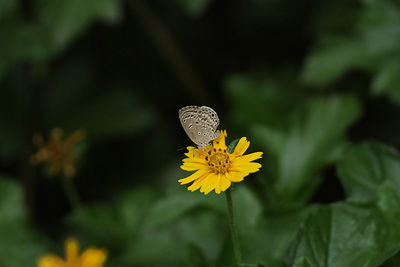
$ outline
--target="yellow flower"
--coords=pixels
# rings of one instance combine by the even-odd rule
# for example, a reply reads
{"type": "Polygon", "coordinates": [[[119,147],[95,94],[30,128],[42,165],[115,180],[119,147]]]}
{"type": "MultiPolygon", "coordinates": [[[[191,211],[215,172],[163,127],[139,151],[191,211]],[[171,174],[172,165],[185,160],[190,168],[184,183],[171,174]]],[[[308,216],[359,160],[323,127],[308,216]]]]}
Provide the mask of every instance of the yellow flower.
{"type": "Polygon", "coordinates": [[[65,261],[61,258],[55,255],[47,255],[40,258],[37,263],[37,267],[102,267],[107,257],[107,253],[105,250],[96,248],[87,248],[79,257],[79,246],[78,242],[74,239],[68,239],[65,243],[65,249],[66,259],[65,261]]]}
{"type": "Polygon", "coordinates": [[[35,165],[42,163],[47,163],[48,170],[51,175],[56,175],[63,173],[67,177],[71,177],[75,176],[76,172],[76,163],[77,157],[74,150],[76,148],[76,144],[81,141],[85,138],[85,132],[82,130],[78,130],[74,132],[69,136],[63,140],[63,130],[59,128],[56,128],[51,130],[48,141],[46,143],[41,135],[35,135],[33,139],[34,144],[38,147],[38,151],[33,155],[31,157],[31,163],[35,165]]]}
{"type": "Polygon", "coordinates": [[[180,184],[187,184],[193,182],[187,189],[192,192],[200,188],[200,192],[207,194],[214,190],[218,194],[225,191],[230,187],[232,182],[239,182],[251,173],[258,172],[262,164],[251,162],[262,157],[263,152],[257,152],[246,155],[243,155],[249,147],[250,143],[244,136],[240,139],[232,153],[228,152],[228,149],[225,143],[225,139],[227,135],[226,131],[220,131],[220,135],[209,145],[204,148],[187,147],[188,151],[180,168],[187,171],[197,171],[187,177],[179,180],[180,184]]]}

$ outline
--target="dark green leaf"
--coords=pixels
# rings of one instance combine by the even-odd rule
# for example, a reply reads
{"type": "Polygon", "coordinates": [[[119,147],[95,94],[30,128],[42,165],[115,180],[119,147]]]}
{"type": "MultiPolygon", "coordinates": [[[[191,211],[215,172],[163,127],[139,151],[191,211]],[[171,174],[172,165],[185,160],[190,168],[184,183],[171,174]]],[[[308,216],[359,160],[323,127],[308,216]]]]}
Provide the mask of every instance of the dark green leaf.
{"type": "Polygon", "coordinates": [[[23,204],[23,200],[21,190],[18,184],[10,180],[10,178],[0,177],[0,223],[16,222],[20,222],[25,220],[26,212],[23,204]]]}
{"type": "Polygon", "coordinates": [[[308,260],[308,259],[304,257],[301,257],[296,260],[296,261],[293,265],[293,267],[313,267],[313,265],[311,265],[311,264],[308,260]]]}
{"type": "Polygon", "coordinates": [[[322,207],[307,219],[303,229],[300,232],[297,240],[292,251],[293,263],[299,264],[300,259],[304,259],[308,260],[311,266],[319,266],[330,267],[334,266],[349,267],[359,266],[372,267],[378,266],[394,254],[400,250],[400,232],[389,222],[382,218],[381,213],[373,207],[362,207],[344,203],[339,203],[326,207],[322,207]]]}
{"type": "Polygon", "coordinates": [[[334,39],[326,40],[324,43],[328,44],[320,47],[322,48],[315,49],[308,57],[305,64],[302,75],[302,78],[305,83],[317,86],[325,86],[342,77],[347,72],[360,66],[365,59],[366,53],[364,44],[358,40],[336,38],[334,39]]]}
{"type": "Polygon", "coordinates": [[[400,58],[396,56],[395,60],[391,58],[389,62],[385,63],[375,76],[371,87],[372,93],[376,95],[386,94],[395,102],[400,103],[400,78],[398,74],[400,71],[400,58]]]}
{"type": "Polygon", "coordinates": [[[205,260],[210,262],[215,261],[219,254],[224,240],[221,236],[225,236],[226,232],[226,227],[221,224],[221,218],[213,212],[203,210],[199,210],[177,220],[176,219],[174,224],[167,227],[159,227],[156,229],[147,227],[143,228],[135,240],[134,240],[125,248],[124,259],[127,263],[139,265],[165,266],[187,266],[184,264],[185,258],[183,253],[187,247],[187,243],[193,244],[199,248],[206,259],[205,260]]]}
{"type": "Polygon", "coordinates": [[[27,109],[28,101],[23,96],[22,90],[17,90],[17,88],[3,88],[0,91],[0,118],[1,122],[0,141],[0,158],[5,160],[15,158],[27,144],[27,142],[31,143],[31,136],[27,136],[26,130],[29,123],[27,119],[27,109]],[[15,104],[19,103],[21,106],[15,104]]]}
{"type": "Polygon", "coordinates": [[[400,261],[400,253],[397,253],[396,255],[391,258],[379,267],[397,267],[400,261]]]}
{"type": "Polygon", "coordinates": [[[363,12],[357,24],[357,28],[368,51],[368,57],[383,57],[388,56],[390,57],[393,52],[399,52],[400,32],[397,30],[400,25],[400,6],[394,2],[396,1],[371,1],[364,6],[363,12]]]}
{"type": "Polygon", "coordinates": [[[131,242],[122,248],[122,254],[121,258],[126,266],[162,266],[181,266],[184,261],[184,256],[182,252],[185,248],[181,240],[177,238],[176,234],[169,229],[159,229],[141,233],[135,238],[134,242],[131,242]]]}
{"type": "MultiPolygon", "coordinates": [[[[14,64],[26,61],[36,61],[45,59],[50,53],[49,47],[47,45],[44,41],[43,35],[40,28],[36,25],[27,23],[21,18],[17,17],[12,18],[0,24],[0,31],[3,36],[8,36],[0,44],[0,74],[6,73],[7,69],[14,64]],[[24,45],[28,42],[29,46],[24,45]]],[[[0,76],[2,79],[3,75],[0,76]]]]}
{"type": "Polygon", "coordinates": [[[292,121],[289,129],[284,139],[284,144],[278,154],[273,156],[277,157],[277,166],[274,166],[278,175],[274,188],[280,197],[278,202],[283,200],[299,204],[306,200],[315,189],[318,182],[316,174],[322,167],[334,162],[340,151],[345,144],[344,137],[346,130],[355,120],[359,115],[360,111],[360,107],[357,99],[351,96],[335,96],[331,97],[314,99],[307,104],[304,112],[299,114],[292,121]]]}
{"type": "Polygon", "coordinates": [[[192,16],[197,17],[201,15],[202,15],[207,7],[211,1],[212,0],[177,0],[178,3],[186,13],[192,16]]]}
{"type": "MultiPolygon", "coordinates": [[[[256,225],[260,219],[262,211],[262,205],[256,195],[245,186],[241,184],[237,184],[233,189],[234,189],[232,193],[234,211],[239,232],[244,234],[249,232],[249,229],[254,229],[256,225]]],[[[252,179],[249,177],[245,179],[252,179]]]]}
{"type": "Polygon", "coordinates": [[[146,189],[138,189],[131,192],[126,192],[113,202],[109,204],[97,204],[88,206],[74,212],[68,219],[70,225],[74,226],[77,232],[86,239],[101,242],[108,242],[113,241],[113,245],[126,242],[134,237],[140,229],[143,219],[146,215],[149,208],[155,200],[155,193],[146,189]],[[113,236],[113,240],[109,240],[109,236],[113,236]]]}
{"type": "Polygon", "coordinates": [[[93,21],[100,20],[111,22],[115,22],[120,17],[120,8],[118,0],[99,0],[93,1],[65,0],[54,2],[50,0],[40,0],[38,3],[39,18],[41,28],[49,35],[48,37],[53,51],[58,51],[62,49],[67,45],[75,38],[90,26],[93,21]]]}
{"type": "Polygon", "coordinates": [[[255,141],[264,149],[269,152],[275,155],[279,154],[281,150],[282,150],[285,143],[285,136],[283,131],[278,128],[274,128],[267,125],[263,125],[259,124],[260,125],[255,125],[251,127],[251,132],[253,136],[255,141]]]}
{"type": "Polygon", "coordinates": [[[397,228],[397,232],[400,232],[400,223],[399,219],[400,213],[400,199],[399,192],[396,192],[395,188],[391,181],[387,180],[379,187],[377,199],[377,206],[381,211],[387,221],[391,223],[393,226],[397,228]]]}
{"type": "Polygon", "coordinates": [[[0,21],[1,21],[6,17],[13,13],[16,10],[18,2],[17,0],[0,0],[0,21]]]}
{"type": "Polygon", "coordinates": [[[4,225],[0,224],[0,233],[1,237],[0,244],[0,267],[3,262],[5,267],[10,267],[33,266],[39,257],[49,253],[47,240],[40,236],[34,231],[25,225],[16,223],[4,225]]]}
{"type": "Polygon", "coordinates": [[[241,245],[243,254],[246,262],[262,264],[269,267],[280,267],[284,266],[285,255],[301,224],[307,216],[311,209],[306,209],[302,210],[277,214],[267,214],[263,217],[259,216],[256,217],[256,223],[251,226],[252,227],[241,228],[241,225],[237,225],[241,231],[241,245]]]}
{"type": "Polygon", "coordinates": [[[237,145],[240,139],[236,139],[232,141],[228,146],[228,151],[229,153],[233,153],[233,152],[237,145]]]}
{"type": "Polygon", "coordinates": [[[288,119],[292,111],[298,107],[304,97],[298,87],[298,83],[295,83],[293,78],[296,74],[289,70],[285,70],[280,73],[273,73],[267,72],[253,73],[245,75],[232,75],[226,81],[227,93],[230,101],[235,108],[232,111],[232,117],[236,124],[246,129],[253,124],[283,125],[288,119]]]}
{"type": "Polygon", "coordinates": [[[177,220],[189,211],[197,207],[207,207],[219,210],[224,210],[225,208],[224,198],[223,194],[219,195],[212,193],[208,195],[204,195],[198,192],[181,191],[181,192],[174,193],[162,199],[153,206],[149,213],[149,217],[147,218],[149,227],[154,227],[156,228],[164,225],[169,224],[177,220]]]}
{"type": "Polygon", "coordinates": [[[197,246],[193,244],[188,244],[186,249],[188,254],[187,266],[192,267],[199,267],[208,266],[207,260],[204,255],[201,249],[197,246]]]}
{"type": "Polygon", "coordinates": [[[99,91],[98,84],[96,84],[96,79],[93,65],[92,65],[87,57],[81,57],[77,58],[71,58],[64,64],[52,70],[52,74],[49,78],[49,90],[44,96],[43,115],[45,120],[50,120],[53,118],[48,114],[55,114],[58,116],[64,116],[69,113],[80,104],[87,102],[95,95],[98,95],[99,91]]]}
{"type": "Polygon", "coordinates": [[[175,231],[179,231],[179,236],[181,243],[185,245],[186,243],[191,242],[201,249],[202,253],[208,262],[216,262],[220,255],[225,242],[229,236],[228,227],[225,213],[221,214],[218,214],[211,210],[195,210],[187,216],[180,218],[175,227],[170,230],[175,231]]]}
{"type": "Polygon", "coordinates": [[[56,116],[49,121],[58,122],[64,129],[73,130],[80,128],[86,130],[89,137],[94,139],[107,138],[111,136],[119,135],[133,134],[141,131],[151,126],[154,122],[155,116],[154,112],[150,107],[145,105],[136,95],[128,91],[114,91],[82,105],[78,110],[71,111],[67,114],[64,114],[64,118],[60,119],[60,114],[53,114],[56,116]]]}
{"type": "Polygon", "coordinates": [[[338,175],[344,187],[347,196],[352,200],[363,201],[374,199],[379,188],[385,181],[390,181],[394,186],[400,197],[400,182],[398,178],[400,171],[400,157],[395,150],[387,146],[376,143],[365,143],[350,148],[345,154],[338,164],[338,175]]]}
{"type": "Polygon", "coordinates": [[[0,266],[11,267],[32,266],[38,257],[47,253],[46,246],[47,241],[41,237],[29,227],[26,212],[23,203],[22,194],[20,186],[6,177],[0,177],[0,237],[0,266]]]}
{"type": "MultiPolygon", "coordinates": [[[[35,6],[38,12],[37,17],[37,21],[31,22],[27,22],[23,18],[16,15],[4,21],[0,26],[0,32],[2,32],[2,36],[6,36],[0,44],[0,74],[13,64],[28,61],[40,62],[49,60],[50,57],[61,51],[90,26],[94,21],[99,20],[110,22],[116,22],[120,16],[120,5],[118,0],[102,0],[94,1],[64,0],[55,2],[47,0],[39,0],[35,6]]],[[[9,0],[2,0],[0,3],[0,20],[9,13],[17,8],[17,1],[9,0]]]]}

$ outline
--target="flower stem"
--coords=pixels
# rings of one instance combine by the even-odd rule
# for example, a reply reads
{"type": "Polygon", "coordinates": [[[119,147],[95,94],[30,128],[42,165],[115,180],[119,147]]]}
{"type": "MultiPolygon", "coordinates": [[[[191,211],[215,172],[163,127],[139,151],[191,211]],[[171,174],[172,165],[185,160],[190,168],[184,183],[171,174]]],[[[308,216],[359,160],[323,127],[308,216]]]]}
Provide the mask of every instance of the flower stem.
{"type": "Polygon", "coordinates": [[[72,179],[64,176],[62,179],[63,181],[63,185],[66,196],[72,208],[77,209],[81,207],[81,203],[76,188],[72,182],[72,179]]]}
{"type": "Polygon", "coordinates": [[[233,206],[231,194],[230,189],[228,189],[225,193],[226,198],[227,202],[228,216],[232,241],[234,253],[236,264],[241,267],[242,259],[240,248],[240,245],[238,235],[234,218],[233,206]]]}
{"type": "Polygon", "coordinates": [[[133,0],[130,3],[134,14],[143,26],[147,32],[152,41],[159,52],[165,59],[178,79],[180,80],[183,86],[182,88],[201,102],[205,102],[209,103],[215,101],[208,92],[199,75],[194,69],[174,38],[162,21],[156,14],[148,3],[151,1],[133,0]]]}

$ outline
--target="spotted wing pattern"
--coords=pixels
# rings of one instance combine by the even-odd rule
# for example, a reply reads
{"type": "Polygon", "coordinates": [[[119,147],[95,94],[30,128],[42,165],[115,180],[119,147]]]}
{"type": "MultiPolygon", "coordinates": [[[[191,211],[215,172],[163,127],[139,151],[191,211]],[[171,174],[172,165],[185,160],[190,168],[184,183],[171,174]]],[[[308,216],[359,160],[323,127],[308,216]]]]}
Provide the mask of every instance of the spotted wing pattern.
{"type": "Polygon", "coordinates": [[[185,131],[191,140],[197,145],[201,147],[208,145],[211,140],[215,139],[219,135],[216,131],[219,124],[219,119],[217,114],[212,108],[205,106],[186,106],[179,110],[179,118],[182,125],[185,131]]]}

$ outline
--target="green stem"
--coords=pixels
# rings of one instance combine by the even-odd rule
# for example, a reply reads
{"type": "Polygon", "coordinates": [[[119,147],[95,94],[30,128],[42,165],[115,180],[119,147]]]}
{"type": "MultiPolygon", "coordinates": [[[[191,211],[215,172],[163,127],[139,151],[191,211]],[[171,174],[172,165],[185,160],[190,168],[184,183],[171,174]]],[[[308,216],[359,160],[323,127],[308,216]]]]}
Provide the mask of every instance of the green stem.
{"type": "Polygon", "coordinates": [[[66,196],[72,208],[77,209],[81,207],[81,204],[77,190],[72,181],[72,179],[64,176],[62,179],[63,181],[63,185],[66,196]]]}
{"type": "Polygon", "coordinates": [[[240,248],[240,245],[238,235],[234,218],[233,206],[231,194],[230,189],[228,189],[225,193],[226,198],[227,202],[228,216],[229,223],[231,235],[233,246],[234,253],[236,264],[241,267],[242,259],[240,248]]]}
{"type": "Polygon", "coordinates": [[[181,82],[183,86],[182,88],[194,97],[200,102],[204,102],[209,103],[215,101],[208,92],[200,77],[184,54],[176,41],[158,16],[157,16],[148,3],[150,1],[135,0],[131,0],[130,3],[134,14],[143,26],[157,49],[158,49],[160,54],[164,57],[167,63],[176,76],[181,82]]]}

